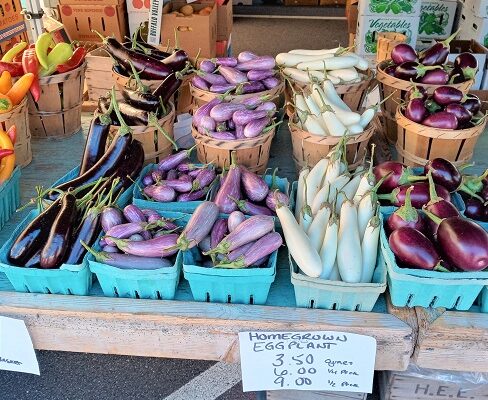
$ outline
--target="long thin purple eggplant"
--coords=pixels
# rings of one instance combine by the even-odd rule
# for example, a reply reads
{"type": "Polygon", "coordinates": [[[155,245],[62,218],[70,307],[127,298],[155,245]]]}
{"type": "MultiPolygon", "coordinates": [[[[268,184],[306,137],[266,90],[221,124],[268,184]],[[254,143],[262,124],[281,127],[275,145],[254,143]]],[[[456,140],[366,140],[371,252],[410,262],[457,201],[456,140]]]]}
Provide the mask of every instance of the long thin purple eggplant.
{"type": "Polygon", "coordinates": [[[206,81],[202,78],[196,75],[196,76],[193,77],[191,82],[193,86],[199,89],[207,91],[209,90],[209,85],[207,81],[206,81]]]}
{"type": "Polygon", "coordinates": [[[158,163],[158,169],[162,171],[168,171],[177,167],[181,163],[187,160],[190,156],[196,145],[189,149],[180,151],[174,154],[170,155],[166,157],[158,163]]]}
{"type": "Polygon", "coordinates": [[[220,131],[207,131],[206,134],[210,137],[217,140],[236,140],[236,135],[229,131],[218,132],[220,131]]]}
{"type": "Polygon", "coordinates": [[[237,85],[229,83],[224,83],[226,84],[218,84],[212,85],[210,86],[209,90],[214,93],[223,94],[230,92],[236,89],[237,87],[237,85]]]}
{"type": "Polygon", "coordinates": [[[185,193],[191,191],[192,189],[192,183],[187,181],[178,179],[173,179],[175,180],[166,180],[161,182],[161,185],[166,186],[172,188],[176,191],[181,193],[185,193]]]}
{"type": "Polygon", "coordinates": [[[210,244],[211,248],[213,248],[217,246],[222,240],[228,232],[228,228],[226,219],[220,218],[215,223],[212,228],[211,235],[210,233],[211,240],[210,244]]]}
{"type": "Polygon", "coordinates": [[[217,122],[224,122],[232,118],[234,112],[244,109],[244,107],[242,104],[228,103],[221,103],[214,106],[210,111],[210,116],[217,122]]]}
{"type": "Polygon", "coordinates": [[[235,161],[235,152],[232,152],[232,162],[230,166],[229,171],[226,176],[224,181],[216,195],[214,201],[222,213],[230,214],[233,211],[237,210],[237,206],[235,202],[228,196],[230,196],[236,199],[241,199],[241,170],[235,161]]]}
{"type": "Polygon", "coordinates": [[[212,73],[216,70],[217,66],[215,63],[210,60],[204,60],[200,63],[199,67],[200,71],[202,71],[208,73],[212,73]]]}
{"type": "Polygon", "coordinates": [[[205,201],[197,207],[191,217],[180,236],[177,238],[177,247],[182,250],[187,250],[194,247],[210,233],[212,228],[218,217],[219,213],[219,208],[214,202],[205,201]]]}
{"type": "Polygon", "coordinates": [[[202,169],[195,179],[192,184],[192,191],[198,190],[210,185],[215,178],[216,176],[215,170],[212,168],[208,169],[202,169]]]}
{"type": "Polygon", "coordinates": [[[263,80],[262,81],[262,82],[266,89],[270,90],[275,88],[275,87],[279,86],[281,82],[279,78],[272,76],[274,77],[269,77],[263,80]]]}
{"type": "Polygon", "coordinates": [[[108,245],[114,245],[114,241],[113,243],[110,238],[123,239],[129,238],[132,234],[137,234],[143,231],[148,224],[144,222],[130,222],[126,223],[112,227],[107,231],[105,233],[105,240],[108,245]]]}
{"type": "Polygon", "coordinates": [[[222,76],[214,73],[208,73],[201,71],[196,71],[197,75],[211,85],[216,85],[225,84],[227,83],[226,79],[222,76]]]}
{"type": "Polygon", "coordinates": [[[236,69],[241,71],[260,70],[269,70],[275,67],[276,63],[274,58],[270,56],[261,56],[247,62],[237,63],[236,69]]]}
{"type": "Polygon", "coordinates": [[[239,110],[234,112],[232,116],[232,118],[233,122],[237,125],[245,125],[256,119],[259,119],[267,117],[269,115],[267,111],[261,110],[254,110],[242,109],[244,110],[239,110]]]}
{"type": "Polygon", "coordinates": [[[244,73],[235,69],[235,68],[224,66],[220,66],[219,69],[220,74],[224,77],[227,82],[231,84],[237,85],[248,81],[247,75],[244,73]]]}
{"type": "Polygon", "coordinates": [[[260,202],[264,200],[268,194],[269,188],[267,184],[263,178],[254,173],[250,171],[244,166],[240,166],[241,172],[241,183],[245,193],[248,198],[252,201],[256,202],[260,202]]]}
{"type": "Polygon", "coordinates": [[[235,57],[219,57],[212,59],[212,61],[221,66],[234,67],[237,65],[238,61],[235,57]]]}
{"type": "Polygon", "coordinates": [[[273,213],[269,208],[255,204],[247,200],[238,200],[231,197],[235,202],[238,206],[239,210],[248,215],[266,215],[271,216],[274,214],[273,213]]]}
{"type": "Polygon", "coordinates": [[[269,70],[251,70],[247,72],[247,76],[248,80],[253,81],[260,81],[270,77],[273,77],[275,75],[275,71],[271,69],[269,70]]]}
{"type": "Polygon", "coordinates": [[[178,236],[177,234],[168,234],[144,241],[139,241],[135,242],[123,239],[110,238],[121,251],[135,256],[148,257],[168,257],[177,253],[178,249],[176,243],[178,236]]]}
{"type": "Polygon", "coordinates": [[[247,82],[240,85],[236,88],[236,93],[237,95],[254,93],[262,92],[266,90],[266,88],[262,82],[260,81],[250,81],[252,82],[247,82]]]}
{"type": "Polygon", "coordinates": [[[185,193],[178,195],[176,200],[179,202],[184,202],[195,201],[199,200],[203,198],[207,195],[208,192],[208,188],[205,188],[191,192],[185,193]]]}

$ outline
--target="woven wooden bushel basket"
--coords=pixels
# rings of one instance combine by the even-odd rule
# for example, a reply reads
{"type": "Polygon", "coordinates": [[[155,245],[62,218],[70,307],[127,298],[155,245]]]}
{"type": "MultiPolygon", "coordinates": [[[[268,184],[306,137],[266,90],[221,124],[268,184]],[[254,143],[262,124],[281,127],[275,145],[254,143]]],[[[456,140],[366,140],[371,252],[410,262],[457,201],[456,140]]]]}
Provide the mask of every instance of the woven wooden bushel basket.
{"type": "Polygon", "coordinates": [[[39,80],[41,91],[39,101],[35,102],[30,93],[29,96],[28,104],[29,121],[29,126],[32,136],[36,138],[61,138],[68,137],[78,132],[81,128],[81,108],[83,100],[84,80],[86,65],[86,61],[83,65],[69,72],[40,78],[39,80]]]}
{"type": "Polygon", "coordinates": [[[376,59],[378,63],[387,60],[391,59],[391,52],[395,46],[406,41],[407,37],[404,34],[396,32],[379,32],[377,38],[377,48],[376,59]]]}
{"type": "MultiPolygon", "coordinates": [[[[360,109],[368,93],[375,82],[373,78],[373,72],[369,70],[365,73],[359,71],[364,79],[357,83],[335,85],[336,91],[341,98],[352,111],[356,111],[360,109]]],[[[309,88],[310,84],[296,82],[289,79],[286,81],[285,94],[285,98],[286,104],[292,103],[292,90],[290,87],[290,83],[292,82],[294,90],[300,92],[309,88]]],[[[288,116],[292,117],[294,110],[291,105],[287,105],[286,110],[288,116]]]]}
{"type": "Polygon", "coordinates": [[[0,129],[6,131],[13,125],[15,125],[17,134],[15,146],[14,144],[16,161],[16,165],[23,167],[27,165],[32,161],[31,138],[31,134],[29,128],[29,119],[27,109],[27,98],[24,98],[20,104],[15,107],[8,113],[0,114],[0,129]]]}
{"type": "MultiPolygon", "coordinates": [[[[380,96],[381,100],[391,95],[382,105],[382,112],[385,118],[390,119],[385,127],[387,129],[386,134],[390,143],[396,143],[397,133],[395,116],[398,105],[405,99],[407,93],[413,85],[412,82],[396,78],[385,73],[384,70],[388,64],[389,60],[381,62],[377,66],[377,71],[376,78],[379,84],[380,96]]],[[[424,87],[428,94],[432,94],[435,89],[440,86],[449,86],[457,88],[464,93],[468,93],[469,90],[473,83],[473,80],[469,80],[458,84],[446,85],[435,85],[416,83],[416,87],[424,87]]]]}
{"type": "MultiPolygon", "coordinates": [[[[284,82],[281,82],[281,84],[272,89],[260,92],[238,95],[227,95],[225,98],[226,101],[234,103],[240,103],[245,99],[260,96],[269,96],[270,100],[275,102],[279,107],[280,103],[280,96],[284,89],[284,82]]],[[[195,87],[190,83],[190,91],[192,95],[194,108],[197,108],[209,102],[217,97],[222,96],[222,94],[206,91],[195,87]]]]}
{"type": "Polygon", "coordinates": [[[439,129],[433,128],[419,124],[410,120],[403,115],[399,106],[396,115],[396,120],[398,128],[398,138],[396,144],[397,156],[397,160],[409,166],[424,166],[427,161],[440,157],[446,159],[459,166],[468,162],[473,156],[474,149],[479,138],[483,132],[486,124],[486,119],[479,125],[467,129],[457,130],[439,129]]]}
{"type": "MultiPolygon", "coordinates": [[[[333,136],[320,136],[312,134],[301,129],[291,119],[289,126],[292,141],[293,153],[293,158],[298,172],[305,167],[312,168],[317,162],[326,157],[329,152],[340,142],[341,137],[333,136]]],[[[353,170],[363,163],[365,157],[368,149],[368,142],[375,132],[377,127],[376,117],[361,134],[351,136],[346,145],[346,157],[350,170],[353,170]]]]}
{"type": "Polygon", "coordinates": [[[255,138],[236,140],[218,140],[199,133],[195,127],[192,127],[192,136],[194,137],[197,147],[197,156],[199,161],[203,163],[212,163],[220,168],[228,168],[231,162],[231,155],[232,151],[236,151],[236,161],[238,165],[242,165],[254,172],[260,174],[265,172],[269,158],[270,151],[272,140],[275,134],[275,127],[265,134],[255,138]]]}
{"type": "MultiPolygon", "coordinates": [[[[153,163],[157,163],[165,157],[171,154],[173,150],[173,144],[158,130],[151,126],[132,126],[133,138],[139,140],[143,147],[145,155],[145,164],[153,163]]],[[[174,138],[173,131],[175,111],[173,103],[169,102],[168,104],[170,108],[168,114],[159,120],[159,124],[171,138],[174,138]]],[[[112,137],[118,132],[119,128],[118,126],[111,126],[109,136],[112,137]]]]}

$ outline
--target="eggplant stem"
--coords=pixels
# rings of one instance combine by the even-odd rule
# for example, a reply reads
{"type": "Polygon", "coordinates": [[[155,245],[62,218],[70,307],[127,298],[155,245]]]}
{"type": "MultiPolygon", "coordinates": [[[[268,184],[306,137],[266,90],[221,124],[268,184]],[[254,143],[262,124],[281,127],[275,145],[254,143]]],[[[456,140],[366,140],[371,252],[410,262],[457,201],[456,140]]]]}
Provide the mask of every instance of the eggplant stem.
{"type": "Polygon", "coordinates": [[[428,217],[435,223],[438,225],[443,221],[443,218],[440,218],[429,211],[427,210],[425,206],[422,209],[424,213],[428,217]]]}
{"type": "Polygon", "coordinates": [[[165,137],[173,146],[176,151],[179,149],[177,144],[169,135],[166,131],[159,123],[155,114],[150,112],[149,117],[149,123],[160,132],[165,136],[165,137]]]}
{"type": "Polygon", "coordinates": [[[147,93],[150,91],[149,90],[148,86],[144,85],[141,80],[139,74],[131,60],[127,60],[128,63],[131,68],[132,74],[136,82],[136,90],[139,92],[143,93],[147,93]]]}
{"type": "Polygon", "coordinates": [[[110,257],[106,256],[104,252],[100,252],[95,250],[87,245],[83,240],[80,240],[80,244],[91,254],[93,255],[98,262],[103,262],[110,259],[110,257]]]}
{"type": "Polygon", "coordinates": [[[113,103],[114,110],[116,114],[120,124],[120,128],[117,133],[121,136],[123,136],[127,134],[132,134],[132,129],[127,125],[122,116],[116,99],[115,90],[115,86],[112,86],[111,93],[111,103],[113,103]]]}
{"type": "Polygon", "coordinates": [[[451,272],[451,271],[439,264],[438,263],[435,267],[434,265],[433,271],[442,272],[451,272]]]}

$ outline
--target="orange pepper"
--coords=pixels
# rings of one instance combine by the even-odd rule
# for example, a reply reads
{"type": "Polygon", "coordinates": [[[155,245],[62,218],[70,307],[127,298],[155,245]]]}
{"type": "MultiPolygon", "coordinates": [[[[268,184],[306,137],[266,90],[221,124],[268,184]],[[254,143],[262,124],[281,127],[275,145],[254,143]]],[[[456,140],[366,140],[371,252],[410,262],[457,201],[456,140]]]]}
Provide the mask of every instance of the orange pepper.
{"type": "Polygon", "coordinates": [[[0,94],[0,114],[3,114],[8,112],[12,110],[13,106],[11,99],[6,95],[4,94],[0,94]]]}
{"type": "Polygon", "coordinates": [[[25,74],[16,81],[10,90],[6,94],[10,99],[14,106],[18,105],[23,99],[26,95],[30,88],[34,80],[35,76],[32,72],[25,74]]]}
{"type": "Polygon", "coordinates": [[[6,94],[12,87],[12,79],[11,75],[9,71],[5,70],[6,71],[3,71],[0,77],[0,93],[2,94],[6,94]]]}
{"type": "MultiPolygon", "coordinates": [[[[0,185],[10,178],[15,166],[15,154],[12,154],[1,159],[0,164],[0,185]]],[[[7,150],[14,150],[14,146],[10,138],[4,130],[0,130],[0,148],[7,150]]]]}

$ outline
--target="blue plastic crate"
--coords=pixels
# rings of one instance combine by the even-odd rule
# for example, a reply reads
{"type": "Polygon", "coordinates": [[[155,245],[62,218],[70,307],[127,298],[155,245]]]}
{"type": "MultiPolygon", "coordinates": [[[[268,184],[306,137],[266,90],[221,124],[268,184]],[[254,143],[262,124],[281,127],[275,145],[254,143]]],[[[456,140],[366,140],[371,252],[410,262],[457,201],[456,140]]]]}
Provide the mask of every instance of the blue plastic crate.
{"type": "Polygon", "coordinates": [[[378,256],[375,270],[373,276],[372,283],[348,283],[340,281],[333,281],[317,278],[312,278],[300,272],[298,267],[289,253],[289,259],[291,274],[291,281],[294,287],[296,303],[298,307],[353,311],[363,311],[368,312],[372,310],[380,294],[386,291],[386,268],[384,260],[380,250],[378,248],[378,256]]]}
{"type": "MultiPolygon", "coordinates": [[[[488,231],[488,222],[484,222],[475,220],[472,220],[474,222],[481,226],[485,231],[488,231]]],[[[465,207],[465,203],[463,198],[461,196],[461,200],[463,203],[463,208],[462,213],[464,216],[465,207]]],[[[467,219],[469,219],[471,220],[470,218],[467,219]]]]}
{"type": "MultiPolygon", "coordinates": [[[[392,302],[394,306],[401,307],[407,306],[438,307],[460,310],[468,310],[473,304],[483,288],[488,282],[488,272],[443,272],[406,268],[400,268],[397,264],[394,255],[389,246],[387,236],[383,224],[380,234],[381,249],[386,262],[388,274],[388,284],[392,302]]],[[[385,219],[392,213],[382,214],[385,219]]]]}
{"type": "Polygon", "coordinates": [[[488,313],[488,286],[485,286],[482,290],[480,297],[480,311],[484,313],[488,313]]]}
{"type": "Polygon", "coordinates": [[[0,186],[0,230],[15,212],[20,205],[20,184],[21,168],[16,166],[10,178],[0,186]]]}
{"type": "MultiPolygon", "coordinates": [[[[90,270],[96,275],[105,296],[110,297],[140,298],[149,299],[173,299],[178,285],[183,263],[183,257],[182,252],[178,252],[173,266],[156,270],[137,270],[121,269],[96,261],[92,254],[87,257],[90,270]]],[[[185,226],[191,215],[177,212],[159,212],[166,217],[174,219],[176,224],[180,226],[185,226]]],[[[95,250],[101,250],[97,243],[94,247],[95,250]]]]}
{"type": "Polygon", "coordinates": [[[63,294],[83,295],[87,295],[90,289],[92,281],[92,276],[85,259],[80,265],[63,264],[59,269],[43,269],[12,266],[7,259],[7,255],[13,243],[22,231],[39,213],[37,210],[33,210],[27,216],[17,227],[13,232],[11,236],[0,250],[0,270],[5,273],[8,279],[16,291],[23,292],[63,294]]]}
{"type": "Polygon", "coordinates": [[[277,251],[271,254],[268,261],[267,267],[263,268],[226,269],[212,268],[208,268],[200,266],[201,263],[200,252],[196,249],[184,252],[183,259],[183,265],[184,277],[188,280],[194,300],[205,302],[231,303],[238,304],[265,304],[267,299],[271,284],[275,281],[276,269],[277,251]]]}

